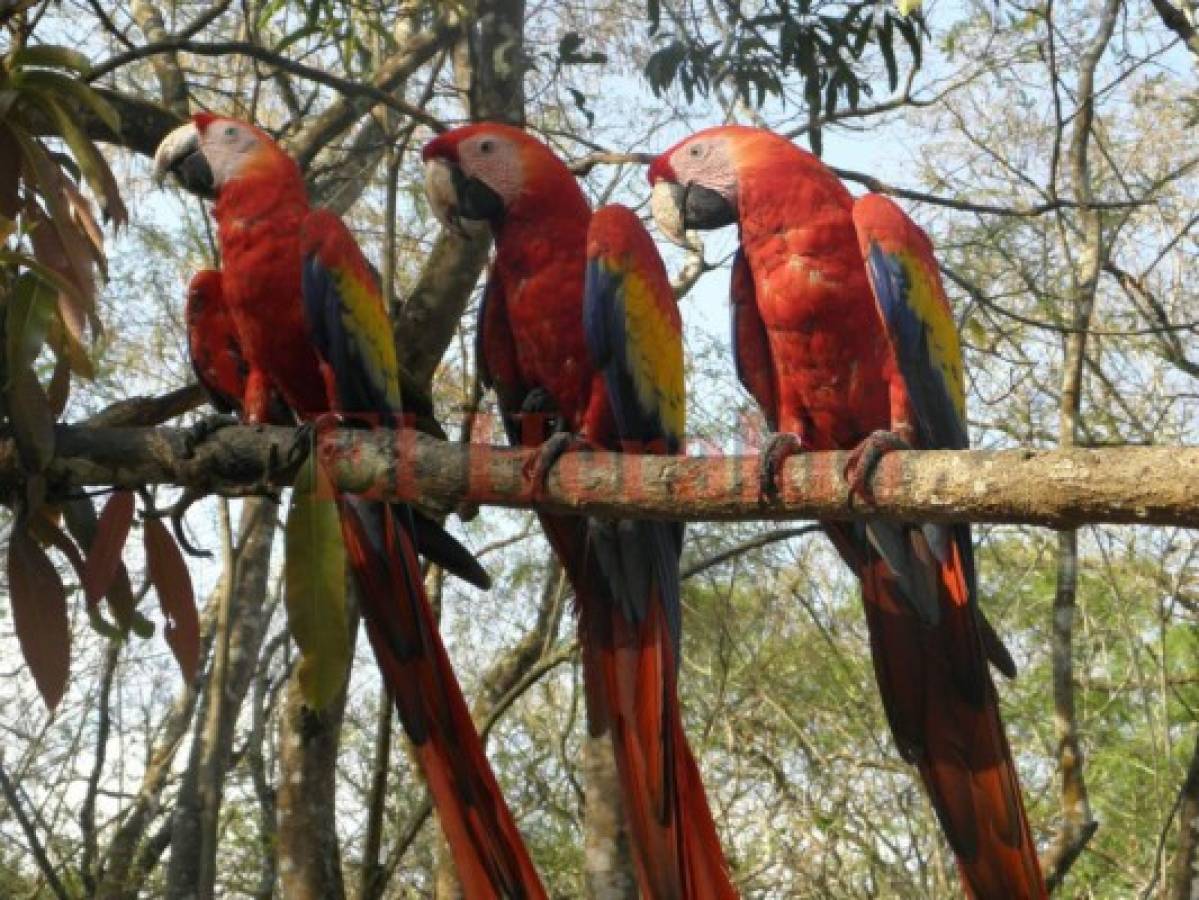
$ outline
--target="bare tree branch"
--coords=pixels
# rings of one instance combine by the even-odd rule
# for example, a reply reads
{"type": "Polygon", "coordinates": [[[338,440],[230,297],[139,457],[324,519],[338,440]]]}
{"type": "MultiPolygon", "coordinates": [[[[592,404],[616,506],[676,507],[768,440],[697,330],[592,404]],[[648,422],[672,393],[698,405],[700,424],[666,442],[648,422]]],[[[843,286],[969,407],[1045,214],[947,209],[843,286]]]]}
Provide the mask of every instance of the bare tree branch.
{"type": "MultiPolygon", "coordinates": [[[[174,37],[165,37],[157,42],[140,46],[124,52],[94,68],[88,77],[93,81],[120,67],[136,60],[184,52],[205,56],[221,57],[236,55],[246,56],[307,80],[330,87],[345,97],[365,99],[391,108],[438,131],[445,131],[445,125],[424,111],[376,85],[350,80],[299,62],[249,41],[198,42],[174,37]]],[[[427,36],[420,36],[413,43],[427,42],[427,36]]],[[[412,69],[424,62],[422,58],[412,69]]]]}
{"type": "MultiPolygon", "coordinates": [[[[883,458],[874,477],[874,506],[850,498],[842,476],[846,453],[810,453],[788,460],[780,500],[768,503],[758,495],[758,456],[675,457],[598,452],[567,454],[555,467],[542,491],[534,492],[528,477],[537,451],[477,444],[447,444],[415,431],[339,430],[322,436],[319,451],[340,490],[414,502],[432,509],[453,509],[463,502],[604,516],[713,521],[814,519],[841,520],[880,516],[908,521],[1026,523],[1062,529],[1092,522],[1199,526],[1199,448],[1134,446],[1096,449],[895,452],[883,458]]],[[[259,490],[269,465],[273,483],[288,484],[289,467],[277,461],[299,462],[294,429],[230,426],[192,450],[186,429],[100,429],[60,425],[47,477],[58,491],[90,486],[137,487],[150,484],[173,484],[237,497],[259,490]]],[[[0,489],[19,490],[23,475],[14,443],[0,441],[0,489]]]]}
{"type": "Polygon", "coordinates": [[[38,867],[46,881],[50,889],[59,900],[70,900],[71,896],[67,891],[49,859],[33,823],[26,814],[16,787],[0,762],[0,791],[25,835],[38,867]]]}

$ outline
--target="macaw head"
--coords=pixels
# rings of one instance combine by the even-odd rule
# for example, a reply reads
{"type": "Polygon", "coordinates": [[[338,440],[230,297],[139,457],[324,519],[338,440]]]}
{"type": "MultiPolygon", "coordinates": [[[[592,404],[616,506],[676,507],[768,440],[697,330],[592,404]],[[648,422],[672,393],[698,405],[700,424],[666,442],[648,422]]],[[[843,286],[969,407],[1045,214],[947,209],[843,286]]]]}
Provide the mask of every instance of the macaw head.
{"type": "Polygon", "coordinates": [[[171,131],[158,146],[154,160],[154,179],[160,185],[168,174],[173,174],[184,188],[197,195],[209,199],[216,199],[226,186],[235,181],[260,175],[277,178],[281,174],[300,176],[295,163],[270,136],[260,129],[246,122],[202,112],[194,115],[191,121],[171,131]]]}
{"type": "Polygon", "coordinates": [[[462,233],[466,221],[485,221],[495,228],[508,219],[526,212],[542,212],[544,203],[563,199],[582,194],[573,176],[562,161],[543,143],[519,128],[496,123],[481,123],[460,127],[437,136],[422,149],[426,192],[434,215],[448,227],[462,233]]]}
{"type": "Polygon", "coordinates": [[[754,170],[777,161],[785,161],[800,150],[787,140],[767,130],[742,126],[719,126],[693,134],[658,156],[649,167],[648,177],[653,188],[651,211],[659,227],[669,239],[683,246],[688,246],[685,236],[687,230],[711,230],[738,222],[743,185],[754,170]]]}
{"type": "Polygon", "coordinates": [[[222,291],[223,285],[221,272],[214,269],[204,269],[197,272],[188,284],[187,303],[186,307],[188,317],[202,312],[207,305],[212,304],[219,305],[222,301],[222,291]]]}

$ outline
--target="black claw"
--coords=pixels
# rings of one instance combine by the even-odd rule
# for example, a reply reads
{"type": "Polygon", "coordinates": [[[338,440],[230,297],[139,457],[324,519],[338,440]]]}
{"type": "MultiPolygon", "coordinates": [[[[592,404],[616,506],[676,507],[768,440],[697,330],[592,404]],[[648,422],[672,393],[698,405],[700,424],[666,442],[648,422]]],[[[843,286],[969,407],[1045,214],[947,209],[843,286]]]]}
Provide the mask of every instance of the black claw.
{"type": "Polygon", "coordinates": [[[557,405],[549,391],[541,387],[536,387],[527,393],[520,408],[522,413],[542,413],[557,412],[557,405]]]}
{"type": "Polygon", "coordinates": [[[559,414],[559,409],[551,393],[543,387],[535,387],[527,393],[520,407],[521,435],[522,443],[528,444],[542,441],[545,435],[553,435],[561,432],[566,425],[559,414]]]}
{"type": "MultiPolygon", "coordinates": [[[[304,422],[297,427],[292,440],[285,454],[287,468],[300,465],[314,448],[317,434],[320,429],[314,422],[304,422]]],[[[274,463],[278,463],[277,452],[274,463]]]]}
{"type": "Polygon", "coordinates": [[[780,494],[778,481],[786,461],[789,457],[802,451],[803,447],[797,435],[790,432],[780,432],[769,435],[760,453],[759,461],[759,484],[760,494],[768,500],[777,500],[780,494]]]}
{"type": "Polygon", "coordinates": [[[912,449],[910,444],[894,432],[885,430],[876,430],[860,443],[851,453],[843,474],[849,485],[851,495],[856,494],[872,504],[874,499],[871,481],[876,470],[883,457],[895,451],[912,449]]]}
{"type": "Polygon", "coordinates": [[[222,413],[215,413],[201,418],[194,422],[185,432],[182,454],[184,458],[190,458],[194,456],[196,449],[213,435],[224,428],[239,424],[240,420],[235,416],[222,413]]]}
{"type": "Polygon", "coordinates": [[[591,449],[590,443],[573,432],[557,432],[542,444],[533,460],[533,465],[530,477],[536,494],[540,495],[544,492],[550,472],[563,456],[569,452],[585,452],[591,449]]]}

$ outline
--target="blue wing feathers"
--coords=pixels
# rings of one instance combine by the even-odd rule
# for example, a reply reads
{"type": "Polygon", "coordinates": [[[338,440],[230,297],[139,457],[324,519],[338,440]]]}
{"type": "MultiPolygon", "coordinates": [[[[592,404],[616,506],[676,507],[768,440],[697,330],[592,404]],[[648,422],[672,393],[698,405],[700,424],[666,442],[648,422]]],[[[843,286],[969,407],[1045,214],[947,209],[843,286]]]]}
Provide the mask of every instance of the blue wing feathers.
{"type": "Polygon", "coordinates": [[[302,292],[311,334],[319,353],[335,375],[340,411],[350,414],[359,413],[369,414],[372,424],[388,426],[393,423],[393,413],[397,413],[387,395],[386,386],[376,383],[359,352],[356,337],[347,330],[347,309],[333,274],[314,253],[305,258],[302,273],[302,292]]]}
{"type": "MultiPolygon", "coordinates": [[[[583,314],[586,342],[593,366],[601,373],[620,439],[629,449],[642,448],[671,453],[679,451],[679,437],[669,432],[656,410],[647,409],[640,398],[632,373],[623,276],[600,259],[591,259],[587,264],[583,314]]],[[[634,520],[617,522],[592,522],[592,534],[599,562],[614,600],[631,621],[640,622],[647,616],[651,577],[665,612],[676,662],[680,659],[681,612],[678,562],[681,551],[682,528],[678,523],[634,520]]]]}
{"type": "Polygon", "coordinates": [[[669,432],[656,410],[646,409],[640,399],[631,373],[632,367],[628,356],[629,342],[625,324],[627,320],[621,275],[612,271],[600,260],[592,260],[588,263],[584,301],[584,325],[587,344],[593,366],[602,372],[607,393],[621,439],[643,448],[672,453],[679,449],[678,437],[669,432]]]}
{"type": "Polygon", "coordinates": [[[964,449],[969,445],[965,425],[956,414],[951,392],[939,367],[929,357],[926,324],[908,302],[911,286],[908,274],[899,258],[886,253],[876,242],[872,242],[867,262],[879,307],[891,337],[900,370],[908,389],[918,420],[916,424],[924,447],[933,448],[964,449]]]}

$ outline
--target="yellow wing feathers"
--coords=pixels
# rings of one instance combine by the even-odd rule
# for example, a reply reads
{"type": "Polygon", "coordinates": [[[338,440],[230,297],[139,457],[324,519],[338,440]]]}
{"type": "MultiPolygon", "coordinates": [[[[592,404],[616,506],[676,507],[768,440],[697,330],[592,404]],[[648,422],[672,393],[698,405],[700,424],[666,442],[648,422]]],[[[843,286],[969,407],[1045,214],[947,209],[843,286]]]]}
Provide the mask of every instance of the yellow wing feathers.
{"type": "Polygon", "coordinates": [[[334,269],[334,278],[342,303],[341,312],[346,333],[354,340],[358,355],[370,378],[378,384],[384,386],[388,402],[398,409],[401,404],[398,363],[390,320],[384,308],[382,297],[372,280],[364,280],[353,273],[342,269],[334,269]]]}
{"type": "Polygon", "coordinates": [[[645,410],[655,412],[670,434],[681,436],[685,430],[685,395],[683,353],[677,310],[672,295],[668,300],[670,306],[665,310],[652,285],[635,270],[626,271],[623,279],[627,365],[640,403],[645,410]]]}

